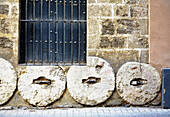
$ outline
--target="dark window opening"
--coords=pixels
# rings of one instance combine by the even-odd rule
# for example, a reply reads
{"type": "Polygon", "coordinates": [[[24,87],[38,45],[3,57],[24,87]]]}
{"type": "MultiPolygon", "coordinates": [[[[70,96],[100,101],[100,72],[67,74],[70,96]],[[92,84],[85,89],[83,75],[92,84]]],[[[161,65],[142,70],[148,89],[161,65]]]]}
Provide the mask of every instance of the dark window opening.
{"type": "Polygon", "coordinates": [[[87,5],[86,0],[20,0],[20,30],[19,53],[19,64],[30,65],[85,65],[86,61],[86,34],[87,30],[86,26],[87,22],[86,17],[86,9],[87,5]]]}

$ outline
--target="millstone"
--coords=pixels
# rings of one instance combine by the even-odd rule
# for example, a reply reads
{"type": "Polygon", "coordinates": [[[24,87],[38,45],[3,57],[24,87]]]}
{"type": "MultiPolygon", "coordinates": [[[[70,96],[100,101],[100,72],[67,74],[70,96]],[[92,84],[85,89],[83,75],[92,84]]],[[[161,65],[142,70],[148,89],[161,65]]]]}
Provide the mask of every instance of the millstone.
{"type": "Polygon", "coordinates": [[[60,98],[63,93],[65,89],[66,79],[65,75],[63,71],[60,67],[56,67],[38,66],[28,66],[27,69],[26,73],[22,74],[19,80],[18,87],[18,89],[23,99],[27,100],[30,104],[38,106],[46,106],[51,103],[60,98]]]}
{"type": "Polygon", "coordinates": [[[115,87],[115,78],[113,70],[109,63],[102,59],[97,57],[88,57],[88,61],[87,66],[72,66],[69,70],[67,76],[67,83],[68,89],[72,97],[78,102],[82,104],[89,105],[96,105],[103,102],[109,98],[113,92],[115,87]]]}
{"type": "Polygon", "coordinates": [[[156,69],[149,65],[144,63],[133,62],[129,62],[125,64],[124,64],[119,70],[117,74],[117,89],[120,96],[126,101],[133,105],[143,105],[153,100],[158,94],[160,90],[161,84],[161,79],[159,74],[156,69]]]}
{"type": "Polygon", "coordinates": [[[4,104],[6,102],[10,99],[14,92],[16,88],[17,78],[16,71],[15,71],[13,66],[7,61],[1,58],[0,59],[0,105],[4,104]]]}

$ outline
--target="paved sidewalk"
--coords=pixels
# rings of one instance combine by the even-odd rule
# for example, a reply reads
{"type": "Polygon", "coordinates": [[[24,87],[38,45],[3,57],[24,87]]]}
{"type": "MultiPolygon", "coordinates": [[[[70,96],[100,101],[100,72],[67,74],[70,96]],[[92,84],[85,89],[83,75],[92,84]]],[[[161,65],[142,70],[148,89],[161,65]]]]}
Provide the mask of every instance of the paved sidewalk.
{"type": "Polygon", "coordinates": [[[170,117],[170,109],[152,108],[137,108],[133,107],[127,108],[121,107],[105,108],[101,107],[103,108],[68,108],[58,109],[40,110],[24,110],[20,109],[16,110],[0,110],[0,117],[170,117]]]}

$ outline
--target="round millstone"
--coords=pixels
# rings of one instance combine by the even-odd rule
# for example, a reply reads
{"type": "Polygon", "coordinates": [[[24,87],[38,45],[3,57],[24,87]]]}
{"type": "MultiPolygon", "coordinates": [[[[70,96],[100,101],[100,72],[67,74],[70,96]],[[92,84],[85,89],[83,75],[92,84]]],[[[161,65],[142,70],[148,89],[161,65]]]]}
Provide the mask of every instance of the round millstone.
{"type": "Polygon", "coordinates": [[[17,78],[16,71],[15,71],[13,66],[7,61],[1,58],[0,59],[0,105],[4,104],[6,102],[10,99],[14,92],[16,88],[17,80],[17,78]]]}
{"type": "Polygon", "coordinates": [[[66,79],[65,75],[63,71],[60,67],[56,67],[38,66],[28,66],[26,72],[20,76],[20,78],[18,84],[18,89],[22,97],[26,100],[31,104],[37,106],[46,106],[51,103],[55,101],[61,97],[64,92],[66,83],[66,79]]]}
{"type": "Polygon", "coordinates": [[[133,105],[143,105],[153,100],[158,94],[160,90],[161,84],[161,79],[159,74],[156,69],[149,65],[144,63],[133,62],[129,62],[125,64],[124,64],[119,70],[117,74],[117,89],[120,96],[126,101],[133,105]]]}
{"type": "Polygon", "coordinates": [[[87,66],[72,66],[69,70],[67,76],[67,83],[68,89],[72,97],[78,102],[82,104],[89,105],[96,105],[103,102],[109,98],[113,92],[115,88],[115,76],[112,68],[109,64],[109,63],[102,59],[97,57],[88,57],[87,62],[88,60],[88,62],[87,66]]]}

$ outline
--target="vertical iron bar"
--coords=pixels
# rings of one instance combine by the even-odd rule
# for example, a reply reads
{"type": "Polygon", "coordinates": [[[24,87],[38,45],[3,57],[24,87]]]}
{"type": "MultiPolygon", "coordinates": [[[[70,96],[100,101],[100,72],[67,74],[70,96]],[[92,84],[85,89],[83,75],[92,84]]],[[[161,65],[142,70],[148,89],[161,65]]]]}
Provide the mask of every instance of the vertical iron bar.
{"type": "MultiPolygon", "coordinates": [[[[38,37],[37,41],[38,39],[37,46],[38,50],[37,48],[38,53],[37,60],[37,65],[39,63],[40,57],[40,39],[41,41],[40,32],[40,22],[38,21],[37,24],[37,28],[38,32],[37,36],[38,34],[37,39],[38,37]]],[[[38,9],[36,10],[38,10],[37,14],[38,20],[40,20],[39,17],[40,19],[40,8],[41,10],[40,6],[40,2],[38,1],[37,0],[37,5],[38,9]]]]}
{"type": "MultiPolygon", "coordinates": [[[[41,65],[42,64],[43,66],[43,50],[42,52],[43,48],[43,40],[42,27],[42,21],[41,20],[41,65]]],[[[43,0],[41,0],[41,19],[42,20],[43,20],[43,0]]]]}
{"type": "MultiPolygon", "coordinates": [[[[50,64],[50,20],[48,25],[49,27],[49,33],[48,46],[48,51],[49,57],[48,55],[49,66],[50,64]]],[[[49,1],[49,21],[50,19],[50,0],[49,1]]]]}
{"type": "MultiPolygon", "coordinates": [[[[55,44],[56,42],[55,46],[56,46],[55,56],[57,64],[58,66],[58,22],[56,22],[56,41],[55,44]]],[[[56,0],[56,20],[58,20],[58,0],[56,0]]]]}
{"type": "Polygon", "coordinates": [[[63,58],[64,64],[65,66],[65,22],[66,24],[65,19],[65,0],[64,1],[64,33],[63,34],[64,38],[63,42],[64,46],[64,50],[63,48],[64,53],[63,58]]]}
{"type": "MultiPolygon", "coordinates": [[[[86,22],[85,25],[85,49],[83,53],[85,54],[85,61],[87,64],[87,46],[88,48],[87,41],[87,1],[85,1],[85,14],[86,12],[85,17],[86,22]]],[[[83,0],[83,2],[84,2],[84,1],[83,0]]]]}
{"type": "MultiPolygon", "coordinates": [[[[74,47],[73,38],[73,23],[72,21],[71,23],[71,65],[73,65],[73,45],[74,47]]],[[[73,4],[74,0],[71,0],[71,20],[73,21],[73,4]]]]}
{"type": "MultiPolygon", "coordinates": [[[[36,53],[35,44],[35,33],[36,35],[35,30],[35,22],[33,22],[33,42],[32,40],[33,44],[33,63],[35,66],[35,51],[36,53]]],[[[33,18],[35,21],[35,0],[33,0],[33,18]]]]}
{"type": "MultiPolygon", "coordinates": [[[[79,39],[79,48],[78,53],[79,51],[78,56],[78,61],[80,66],[80,42],[81,44],[80,37],[80,22],[79,23],[78,21],[78,26],[79,32],[78,30],[79,34],[79,37],[78,35],[79,39]]],[[[79,0],[79,21],[80,21],[80,1],[82,0],[79,0]]]]}
{"type": "MultiPolygon", "coordinates": [[[[25,58],[26,66],[28,61],[27,54],[27,22],[25,22],[25,58]]],[[[27,21],[27,3],[28,5],[27,0],[26,1],[26,7],[25,11],[26,9],[25,14],[25,18],[27,21]]]]}
{"type": "MultiPolygon", "coordinates": [[[[51,38],[50,43],[51,45],[50,52],[51,56],[50,54],[51,58],[51,63],[53,63],[53,50],[54,52],[53,47],[53,29],[54,25],[53,27],[54,22],[53,21],[51,22],[52,26],[51,25],[49,26],[53,28],[51,29],[50,30],[50,36],[51,34],[50,38],[51,38]],[[52,31],[52,32],[51,33],[51,31],[52,31]],[[51,48],[52,48],[52,49],[51,50],[51,48]]],[[[51,9],[50,7],[51,11],[51,13],[50,11],[51,15],[50,19],[53,20],[53,10],[54,12],[53,7],[53,2],[52,1],[54,0],[51,0],[51,9]]]]}

